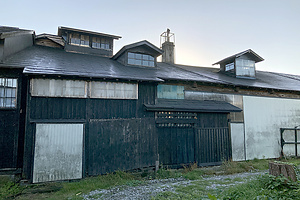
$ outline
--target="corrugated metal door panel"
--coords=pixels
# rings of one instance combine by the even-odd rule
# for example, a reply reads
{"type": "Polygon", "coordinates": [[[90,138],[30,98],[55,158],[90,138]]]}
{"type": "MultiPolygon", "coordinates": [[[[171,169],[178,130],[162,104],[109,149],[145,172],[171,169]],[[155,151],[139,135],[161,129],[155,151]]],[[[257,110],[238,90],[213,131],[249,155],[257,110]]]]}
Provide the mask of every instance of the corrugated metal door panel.
{"type": "Polygon", "coordinates": [[[83,124],[36,124],[36,136],[34,158],[33,179],[33,183],[42,182],[73,179],[78,179],[82,178],[82,171],[83,137],[83,124]]]}
{"type": "Polygon", "coordinates": [[[231,123],[230,125],[231,133],[232,151],[232,157],[233,161],[240,161],[245,160],[245,154],[244,147],[245,143],[244,138],[244,123],[231,123]]]}

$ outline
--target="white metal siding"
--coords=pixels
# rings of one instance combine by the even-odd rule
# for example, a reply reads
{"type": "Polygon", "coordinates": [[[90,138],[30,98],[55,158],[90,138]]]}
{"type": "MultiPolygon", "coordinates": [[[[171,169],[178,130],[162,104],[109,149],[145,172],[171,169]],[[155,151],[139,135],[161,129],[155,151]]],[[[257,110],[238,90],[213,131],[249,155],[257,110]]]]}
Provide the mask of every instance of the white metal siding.
{"type": "Polygon", "coordinates": [[[34,156],[33,183],[51,181],[73,179],[77,179],[82,178],[82,174],[83,134],[83,124],[36,124],[36,136],[34,156]]]}
{"type": "Polygon", "coordinates": [[[115,99],[138,99],[138,84],[123,83],[107,82],[98,82],[92,81],[90,85],[90,97],[92,98],[96,98],[115,99]]]}
{"type": "Polygon", "coordinates": [[[273,98],[261,97],[243,96],[244,109],[244,113],[246,148],[246,159],[263,158],[274,158],[280,156],[280,128],[285,127],[294,127],[300,124],[300,100],[292,99],[273,98]]]}
{"type": "Polygon", "coordinates": [[[86,98],[87,96],[87,85],[85,81],[73,80],[65,80],[45,79],[31,79],[31,95],[33,96],[37,96],[58,97],[71,97],[86,98]]]}
{"type": "Polygon", "coordinates": [[[232,147],[232,160],[235,161],[240,161],[245,160],[244,143],[244,123],[231,123],[230,126],[231,135],[232,147]]]}

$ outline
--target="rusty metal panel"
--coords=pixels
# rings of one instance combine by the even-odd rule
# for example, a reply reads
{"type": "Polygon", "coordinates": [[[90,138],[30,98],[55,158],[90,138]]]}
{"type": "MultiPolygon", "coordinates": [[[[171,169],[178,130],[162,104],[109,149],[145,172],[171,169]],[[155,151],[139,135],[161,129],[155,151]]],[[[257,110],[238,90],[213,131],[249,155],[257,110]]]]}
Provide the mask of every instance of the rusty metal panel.
{"type": "Polygon", "coordinates": [[[61,180],[76,179],[82,178],[82,174],[83,134],[83,124],[36,124],[36,135],[34,155],[33,180],[33,183],[42,182],[61,180]]]}
{"type": "Polygon", "coordinates": [[[280,156],[280,128],[287,127],[294,127],[300,125],[300,100],[294,99],[273,98],[261,97],[247,96],[243,96],[244,108],[245,132],[246,156],[247,160],[257,158],[275,158],[280,156]]]}
{"type": "Polygon", "coordinates": [[[230,123],[231,138],[232,146],[232,160],[235,161],[240,161],[245,160],[245,156],[244,145],[245,144],[244,139],[244,123],[230,123]]]}

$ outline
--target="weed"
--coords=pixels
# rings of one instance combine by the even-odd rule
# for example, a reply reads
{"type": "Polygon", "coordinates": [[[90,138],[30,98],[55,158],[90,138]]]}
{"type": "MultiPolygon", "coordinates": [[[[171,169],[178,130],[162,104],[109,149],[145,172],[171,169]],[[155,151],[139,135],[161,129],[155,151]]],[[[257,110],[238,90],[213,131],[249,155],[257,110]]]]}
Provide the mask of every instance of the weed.
{"type": "Polygon", "coordinates": [[[187,165],[183,165],[184,171],[184,173],[186,173],[194,170],[198,168],[198,166],[196,162],[195,163],[191,163],[187,165]]]}
{"type": "Polygon", "coordinates": [[[219,196],[220,199],[226,199],[230,200],[237,199],[300,199],[300,190],[299,183],[293,182],[281,176],[277,177],[270,175],[263,175],[254,180],[250,181],[246,183],[237,185],[226,190],[222,192],[219,196]]]}
{"type": "Polygon", "coordinates": [[[11,197],[11,198],[19,194],[22,190],[19,185],[20,184],[15,183],[11,181],[7,181],[6,183],[2,183],[0,189],[0,199],[7,197],[11,197]]]}

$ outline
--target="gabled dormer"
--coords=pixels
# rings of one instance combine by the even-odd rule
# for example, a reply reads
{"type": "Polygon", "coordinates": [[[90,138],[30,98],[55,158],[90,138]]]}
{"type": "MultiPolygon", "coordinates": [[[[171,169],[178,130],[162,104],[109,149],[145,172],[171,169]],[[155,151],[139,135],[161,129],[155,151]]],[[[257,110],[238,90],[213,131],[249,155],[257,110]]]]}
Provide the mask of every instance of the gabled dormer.
{"type": "Polygon", "coordinates": [[[220,64],[220,72],[239,78],[255,78],[256,72],[255,63],[265,60],[263,58],[250,49],[234,55],[226,58],[218,62],[213,64],[214,65],[220,64]]]}
{"type": "Polygon", "coordinates": [[[153,67],[156,67],[157,59],[157,57],[161,55],[163,52],[162,50],[146,40],[131,44],[125,46],[115,54],[112,58],[112,59],[116,60],[124,65],[131,66],[153,67]]]}
{"type": "Polygon", "coordinates": [[[122,37],[103,33],[89,31],[65,27],[58,27],[58,36],[61,36],[65,41],[65,50],[71,52],[76,52],[90,54],[99,55],[103,56],[110,57],[113,55],[113,40],[115,39],[119,39],[122,37]]]}
{"type": "Polygon", "coordinates": [[[35,32],[32,30],[27,30],[21,29],[14,27],[0,26],[0,63],[9,56],[22,50],[28,47],[33,45],[33,41],[35,32]]]}

